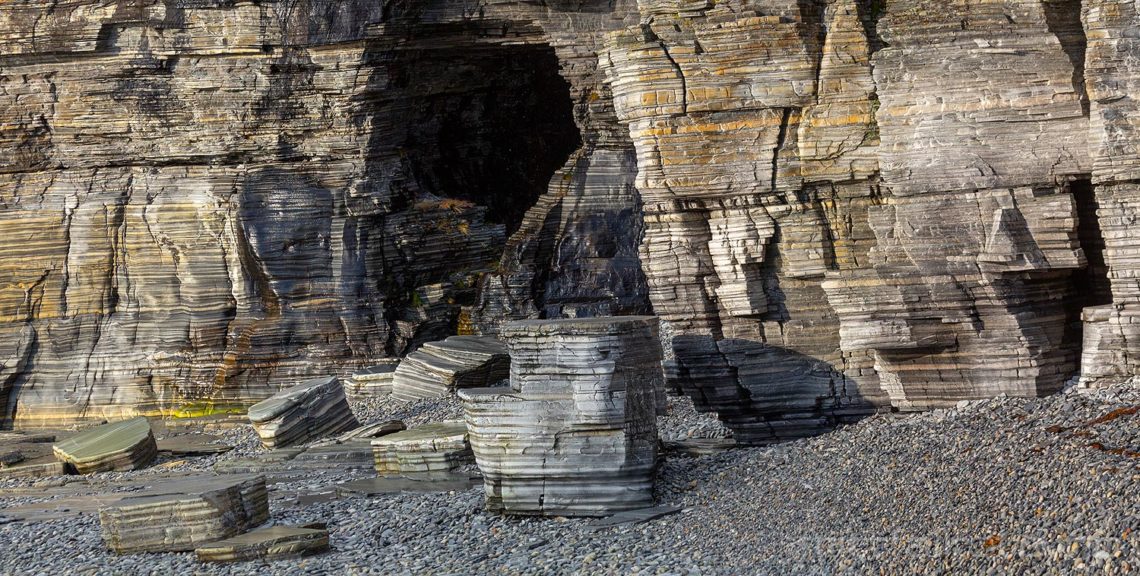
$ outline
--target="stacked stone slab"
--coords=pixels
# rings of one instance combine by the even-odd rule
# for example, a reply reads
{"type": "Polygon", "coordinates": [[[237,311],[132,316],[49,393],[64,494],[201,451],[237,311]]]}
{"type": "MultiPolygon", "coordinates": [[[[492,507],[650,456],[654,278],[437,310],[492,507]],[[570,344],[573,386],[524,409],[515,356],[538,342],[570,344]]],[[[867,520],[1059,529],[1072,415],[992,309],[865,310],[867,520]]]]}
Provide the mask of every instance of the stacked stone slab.
{"type": "Polygon", "coordinates": [[[444,396],[460,388],[490,386],[508,377],[509,373],[510,359],[505,346],[493,337],[485,336],[452,336],[442,341],[426,343],[418,350],[408,355],[396,369],[392,384],[392,397],[403,400],[411,400],[444,396]]]}
{"type": "Polygon", "coordinates": [[[81,474],[111,471],[126,471],[139,469],[151,463],[158,455],[157,444],[148,420],[144,417],[137,417],[128,420],[94,427],[53,445],[53,452],[60,461],[69,465],[81,474]]]}
{"type": "Polygon", "coordinates": [[[228,476],[201,484],[192,491],[124,499],[113,506],[99,510],[99,517],[104,540],[110,549],[121,554],[191,550],[205,543],[232,537],[245,532],[267,521],[269,516],[268,499],[264,476],[228,476]]]}
{"type": "Polygon", "coordinates": [[[446,421],[426,425],[384,436],[371,442],[376,472],[382,476],[397,476],[422,477],[445,476],[460,467],[473,461],[472,449],[469,442],[467,425],[462,421],[446,421]]]}
{"type": "Polygon", "coordinates": [[[249,409],[248,415],[263,444],[268,448],[283,447],[335,434],[358,427],[358,423],[348,404],[343,387],[336,376],[311,380],[300,385],[281,392],[249,409]]]}
{"type": "Polygon", "coordinates": [[[485,478],[488,509],[512,514],[594,516],[650,506],[653,500],[653,477],[657,455],[656,415],[659,391],[664,387],[657,317],[634,316],[606,318],[522,321],[505,324],[501,333],[512,354],[511,387],[460,390],[477,464],[485,478]]]}

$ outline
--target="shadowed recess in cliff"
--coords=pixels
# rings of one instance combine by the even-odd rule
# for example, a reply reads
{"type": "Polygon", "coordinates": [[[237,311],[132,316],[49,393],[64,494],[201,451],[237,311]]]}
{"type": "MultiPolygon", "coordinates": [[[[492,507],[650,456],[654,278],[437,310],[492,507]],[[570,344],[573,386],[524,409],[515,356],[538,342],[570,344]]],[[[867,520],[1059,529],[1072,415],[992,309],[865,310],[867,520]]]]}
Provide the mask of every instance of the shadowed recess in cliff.
{"type": "MultiPolygon", "coordinates": [[[[505,226],[508,235],[517,230],[524,214],[545,190],[551,177],[580,144],[580,135],[573,118],[569,84],[559,75],[559,62],[552,48],[542,43],[502,44],[493,35],[530,34],[528,27],[516,30],[505,24],[500,27],[485,22],[477,26],[419,26],[408,30],[406,40],[397,46],[378,42],[364,58],[384,60],[384,78],[373,78],[372,85],[385,90],[385,95],[402,94],[411,108],[402,112],[402,141],[392,142],[392,132],[375,132],[368,151],[371,158],[382,157],[394,145],[402,181],[392,190],[394,206],[453,200],[487,207],[487,221],[505,226]]],[[[394,167],[387,163],[373,167],[388,171],[394,167]]]]}

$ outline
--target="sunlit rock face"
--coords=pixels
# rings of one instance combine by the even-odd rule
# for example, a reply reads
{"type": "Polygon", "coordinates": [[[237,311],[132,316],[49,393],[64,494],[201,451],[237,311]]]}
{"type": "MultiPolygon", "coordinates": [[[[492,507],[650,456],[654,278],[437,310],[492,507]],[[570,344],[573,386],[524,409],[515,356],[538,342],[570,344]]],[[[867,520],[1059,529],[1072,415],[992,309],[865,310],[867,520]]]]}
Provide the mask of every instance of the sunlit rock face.
{"type": "MultiPolygon", "coordinates": [[[[620,203],[609,207],[624,236],[602,256],[591,246],[558,257],[585,282],[608,273],[599,258],[616,258],[638,278],[636,196],[617,130],[591,129],[588,145],[582,136],[602,89],[593,81],[567,80],[592,75],[593,63],[576,73],[568,68],[593,53],[577,54],[576,30],[558,42],[535,20],[558,15],[531,7],[510,6],[480,19],[454,6],[423,4],[402,8],[362,2],[45,2],[0,5],[0,245],[0,402],[6,425],[34,427],[179,409],[196,414],[251,403],[312,376],[344,372],[455,333],[462,306],[476,303],[480,274],[498,266],[505,243],[568,158],[597,155],[620,203]]],[[[561,211],[583,237],[604,235],[590,230],[595,214],[575,217],[571,205],[561,211]]],[[[635,308],[648,306],[636,280],[623,280],[635,308]]],[[[573,284],[552,285],[559,297],[574,300],[573,284]]]]}
{"type": "Polygon", "coordinates": [[[667,381],[725,420],[745,443],[807,436],[883,408],[924,409],[996,394],[1049,394],[1077,373],[1085,385],[1130,378],[1140,366],[1132,332],[1137,274],[1130,223],[1136,216],[1134,33],[1139,18],[1131,3],[1047,0],[665,0],[345,2],[29,1],[0,5],[0,396],[6,425],[35,426],[181,409],[199,412],[258,400],[311,376],[342,374],[458,332],[496,334],[507,320],[653,314],[665,320],[667,381]]]}

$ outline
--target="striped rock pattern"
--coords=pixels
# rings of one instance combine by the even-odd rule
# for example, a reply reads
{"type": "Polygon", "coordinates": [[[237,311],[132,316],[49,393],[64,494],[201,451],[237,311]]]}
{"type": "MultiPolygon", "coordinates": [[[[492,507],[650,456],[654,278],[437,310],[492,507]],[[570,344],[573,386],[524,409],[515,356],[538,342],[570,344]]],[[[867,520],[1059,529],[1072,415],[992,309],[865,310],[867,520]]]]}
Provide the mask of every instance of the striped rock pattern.
{"type": "Polygon", "coordinates": [[[492,336],[452,336],[442,341],[427,343],[403,359],[395,370],[392,381],[392,397],[403,400],[410,400],[440,397],[462,388],[491,386],[509,376],[510,359],[506,347],[492,336]]]}
{"type": "Polygon", "coordinates": [[[424,425],[381,437],[371,441],[376,471],[382,476],[443,476],[460,467],[473,461],[472,449],[469,442],[467,425],[462,421],[446,421],[424,425]]]}
{"type": "Polygon", "coordinates": [[[485,479],[488,509],[512,514],[566,516],[599,516],[652,505],[657,451],[656,415],[664,385],[657,317],[634,317],[519,321],[506,324],[501,331],[512,353],[511,386],[460,390],[475,459],[485,479]]]}
{"type": "Polygon", "coordinates": [[[1090,103],[1090,148],[1096,211],[1104,245],[1104,262],[1110,287],[1110,297],[1083,311],[1084,335],[1081,364],[1081,385],[1092,387],[1105,383],[1126,381],[1140,374],[1140,273],[1140,241],[1133,224],[1140,213],[1140,150],[1136,143],[1140,133],[1140,107],[1136,100],[1140,95],[1140,45],[1136,41],[1136,30],[1140,23],[1140,10],[1132,3],[1091,0],[1082,4],[1083,23],[1088,40],[1085,75],[1090,103]]]}
{"type": "Polygon", "coordinates": [[[137,417],[127,420],[94,427],[54,444],[52,448],[57,459],[73,468],[80,474],[113,471],[128,471],[142,468],[150,464],[158,455],[157,443],[148,420],[144,417],[137,417]]]}
{"type": "Polygon", "coordinates": [[[342,384],[336,376],[311,380],[282,392],[249,408],[248,416],[262,443],[267,448],[285,447],[336,434],[358,427],[358,422],[347,401],[342,384]]]}
{"type": "Polygon", "coordinates": [[[1085,384],[1129,378],[1140,370],[1133,317],[1139,271],[1131,226],[1138,209],[1135,6],[1106,0],[636,0],[417,2],[206,2],[31,0],[0,5],[0,239],[0,425],[33,428],[168,412],[200,403],[247,406],[307,377],[355,371],[464,329],[494,335],[511,319],[656,313],[675,328],[666,374],[702,408],[718,412],[744,443],[802,437],[884,408],[923,409],[996,394],[1038,395],[1051,392],[1080,370],[1085,384]]]}
{"type": "Polygon", "coordinates": [[[205,543],[236,536],[267,521],[269,517],[268,498],[264,476],[229,476],[206,482],[189,493],[163,494],[122,499],[113,506],[98,511],[104,539],[109,549],[121,554],[148,552],[189,551],[205,543]]]}

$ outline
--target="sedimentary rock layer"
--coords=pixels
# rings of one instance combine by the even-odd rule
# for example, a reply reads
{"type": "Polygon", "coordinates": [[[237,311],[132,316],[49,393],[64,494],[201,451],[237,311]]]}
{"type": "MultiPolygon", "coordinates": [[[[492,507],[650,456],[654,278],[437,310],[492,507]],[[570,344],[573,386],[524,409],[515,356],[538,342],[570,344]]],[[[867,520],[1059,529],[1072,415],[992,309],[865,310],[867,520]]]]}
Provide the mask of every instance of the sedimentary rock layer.
{"type": "Polygon", "coordinates": [[[510,360],[505,346],[493,337],[485,336],[454,336],[442,341],[428,343],[402,360],[394,373],[392,381],[392,397],[402,400],[410,400],[439,397],[453,392],[457,389],[493,385],[509,375],[510,360]]]}
{"type": "Polygon", "coordinates": [[[244,477],[229,476],[210,481],[204,481],[191,492],[145,496],[123,499],[113,506],[99,510],[99,517],[105,542],[110,549],[121,554],[193,550],[202,544],[235,536],[268,521],[268,498],[264,476],[244,477]]]}
{"type": "Polygon", "coordinates": [[[51,426],[83,419],[116,419],[198,405],[251,404],[302,378],[356,370],[457,332],[492,334],[514,319],[657,313],[675,333],[667,354],[670,383],[722,417],[745,443],[808,435],[884,408],[922,409],[995,394],[1039,395],[1054,391],[1080,368],[1085,383],[1128,378],[1140,367],[1129,309],[1140,294],[1131,221],[1137,216],[1135,6],[1102,0],[804,0],[634,0],[423,2],[117,2],[34,0],[0,5],[0,235],[0,284],[0,397],[6,426],[51,426]]]}
{"type": "Polygon", "coordinates": [[[158,455],[157,443],[148,420],[144,416],[128,420],[94,427],[53,445],[53,452],[60,461],[72,467],[80,474],[113,471],[129,471],[148,466],[158,455]]]}
{"type": "Polygon", "coordinates": [[[504,324],[501,334],[512,351],[511,386],[460,390],[476,461],[485,479],[488,509],[512,514],[572,516],[598,516],[652,505],[657,449],[656,410],[664,387],[657,318],[635,317],[522,321],[504,324]]]}
{"type": "Polygon", "coordinates": [[[404,476],[419,477],[446,476],[455,469],[473,460],[467,425],[462,421],[447,421],[425,425],[384,436],[372,441],[375,469],[382,476],[404,476]]]}
{"type": "Polygon", "coordinates": [[[284,447],[335,434],[356,428],[359,424],[348,403],[341,383],[337,377],[333,376],[309,381],[279,393],[251,407],[248,412],[248,416],[263,444],[268,448],[284,447]]]}

